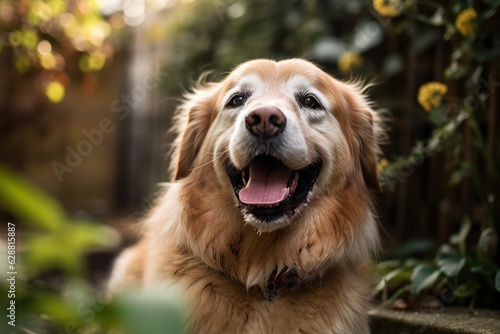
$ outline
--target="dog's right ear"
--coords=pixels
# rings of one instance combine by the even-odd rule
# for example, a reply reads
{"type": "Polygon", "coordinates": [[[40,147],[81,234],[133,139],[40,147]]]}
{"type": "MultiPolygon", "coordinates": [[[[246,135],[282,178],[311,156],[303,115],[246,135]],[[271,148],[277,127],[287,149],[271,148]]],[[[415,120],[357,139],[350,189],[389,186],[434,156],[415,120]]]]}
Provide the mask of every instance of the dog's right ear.
{"type": "Polygon", "coordinates": [[[194,163],[200,152],[201,147],[212,122],[215,111],[215,102],[218,88],[218,84],[214,83],[208,83],[201,87],[186,95],[184,101],[177,109],[173,129],[177,136],[173,144],[170,166],[169,169],[172,181],[178,180],[187,176],[195,166],[194,163]]]}

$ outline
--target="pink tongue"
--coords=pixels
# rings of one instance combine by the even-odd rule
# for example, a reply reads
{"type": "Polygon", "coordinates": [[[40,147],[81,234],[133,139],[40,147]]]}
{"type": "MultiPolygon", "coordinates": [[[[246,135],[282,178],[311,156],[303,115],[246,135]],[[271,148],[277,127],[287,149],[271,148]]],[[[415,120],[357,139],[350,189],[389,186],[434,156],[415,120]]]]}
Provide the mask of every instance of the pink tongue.
{"type": "Polygon", "coordinates": [[[239,193],[239,198],[242,203],[249,205],[270,205],[277,204],[286,199],[289,193],[289,189],[287,186],[288,181],[292,175],[292,171],[281,163],[264,159],[257,158],[249,165],[250,173],[250,177],[248,183],[245,188],[241,189],[239,193]]]}

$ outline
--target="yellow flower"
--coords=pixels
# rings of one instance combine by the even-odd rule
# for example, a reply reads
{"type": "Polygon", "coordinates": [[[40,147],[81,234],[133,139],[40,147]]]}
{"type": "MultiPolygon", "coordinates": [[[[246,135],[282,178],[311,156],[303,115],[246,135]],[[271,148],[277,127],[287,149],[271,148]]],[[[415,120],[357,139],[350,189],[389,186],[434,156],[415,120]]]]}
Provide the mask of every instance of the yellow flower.
{"type": "Polygon", "coordinates": [[[442,83],[438,82],[428,82],[420,87],[417,98],[419,103],[423,108],[424,110],[429,111],[433,108],[439,106],[441,102],[442,97],[446,94],[448,89],[446,85],[442,83]]]}
{"type": "Polygon", "coordinates": [[[477,13],[473,8],[469,8],[465,10],[464,10],[458,14],[455,24],[457,29],[462,36],[467,37],[471,35],[474,29],[474,24],[477,17],[477,13]]]}
{"type": "Polygon", "coordinates": [[[363,59],[361,55],[353,51],[346,51],[338,60],[338,67],[342,74],[348,74],[351,70],[359,68],[363,65],[363,59]]]}
{"type": "Polygon", "coordinates": [[[402,4],[400,0],[373,0],[372,4],[376,12],[382,16],[391,17],[396,17],[400,15],[402,11],[402,4]]]}

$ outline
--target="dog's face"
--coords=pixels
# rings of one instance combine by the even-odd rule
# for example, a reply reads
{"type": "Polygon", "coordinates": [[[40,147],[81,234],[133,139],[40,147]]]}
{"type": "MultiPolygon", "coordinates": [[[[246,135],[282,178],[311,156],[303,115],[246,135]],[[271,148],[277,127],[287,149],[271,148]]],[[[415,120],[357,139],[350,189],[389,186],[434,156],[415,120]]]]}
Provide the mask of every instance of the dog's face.
{"type": "Polygon", "coordinates": [[[337,81],[309,62],[302,60],[295,59],[278,62],[267,60],[258,60],[245,63],[232,72],[222,82],[208,85],[192,94],[182,108],[178,124],[181,133],[177,140],[175,157],[172,167],[174,179],[184,178],[192,170],[212,167],[219,186],[242,213],[245,222],[264,232],[274,231],[297,221],[309,202],[320,196],[342,196],[345,188],[354,187],[361,191],[369,188],[378,189],[376,161],[378,151],[377,136],[379,129],[379,118],[362,94],[358,86],[337,81]]]}

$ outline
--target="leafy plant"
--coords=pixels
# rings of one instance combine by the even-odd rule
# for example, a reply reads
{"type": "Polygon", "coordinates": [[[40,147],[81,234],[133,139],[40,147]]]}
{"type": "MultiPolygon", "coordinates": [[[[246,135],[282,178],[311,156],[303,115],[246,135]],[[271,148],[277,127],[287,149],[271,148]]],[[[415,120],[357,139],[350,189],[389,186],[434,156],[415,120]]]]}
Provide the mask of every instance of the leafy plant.
{"type": "Polygon", "coordinates": [[[484,229],[481,233],[474,250],[466,245],[470,242],[471,220],[466,217],[459,232],[450,237],[449,243],[441,245],[434,258],[427,260],[416,259],[396,260],[389,260],[383,261],[376,265],[376,272],[380,275],[380,279],[375,289],[375,295],[383,292],[385,296],[390,295],[391,297],[382,301],[386,304],[392,304],[398,299],[405,299],[409,306],[420,306],[425,296],[431,297],[440,296],[443,304],[468,302],[472,307],[480,295],[485,300],[491,302],[490,306],[500,307],[496,298],[491,296],[499,295],[500,289],[498,282],[500,275],[500,267],[494,261],[493,256],[497,241],[492,228],[484,229]]]}
{"type": "MultiPolygon", "coordinates": [[[[97,248],[115,247],[119,240],[117,233],[108,227],[93,221],[74,219],[68,217],[58,202],[36,187],[4,167],[0,165],[0,207],[16,216],[15,222],[9,222],[15,239],[16,250],[15,259],[9,271],[17,274],[9,274],[3,270],[0,291],[3,296],[10,296],[5,309],[14,301],[16,316],[8,321],[15,321],[10,325],[6,320],[0,323],[1,332],[8,333],[17,327],[39,333],[73,332],[91,330],[95,332],[117,330],[130,334],[149,333],[182,333],[184,314],[183,298],[176,290],[159,287],[155,288],[154,293],[125,288],[121,291],[113,291],[117,297],[111,298],[109,291],[91,286],[86,279],[86,255],[97,248]],[[14,276],[15,289],[13,291],[9,280],[14,276]]],[[[7,259],[7,254],[2,253],[2,259],[7,259]]],[[[2,247],[4,253],[6,248],[2,247]]]]}
{"type": "MultiPolygon", "coordinates": [[[[391,302],[404,295],[411,299],[433,292],[438,295],[445,290],[451,291],[453,298],[461,301],[469,300],[472,306],[481,294],[484,305],[498,306],[498,298],[491,298],[490,292],[498,296],[496,278],[499,274],[498,262],[500,250],[497,240],[500,232],[500,213],[495,203],[498,199],[498,161],[493,143],[497,125],[487,121],[495,111],[489,104],[494,105],[494,94],[496,83],[492,79],[496,72],[488,72],[500,52],[498,45],[487,43],[494,34],[492,20],[497,17],[498,1],[450,1],[445,3],[401,1],[386,2],[374,1],[379,6],[393,6],[398,3],[395,24],[400,26],[399,33],[415,34],[414,23],[443,32],[442,39],[448,42],[451,49],[448,66],[435,75],[444,79],[444,83],[433,82],[422,85],[418,95],[418,102],[428,114],[428,119],[435,126],[429,139],[416,143],[408,156],[400,157],[387,165],[382,174],[383,182],[393,191],[397,182],[403,182],[408,175],[403,171],[412,171],[427,158],[438,153],[444,153],[448,158],[450,170],[449,187],[455,187],[471,179],[476,189],[476,195],[484,214],[473,219],[465,215],[461,230],[451,237],[449,243],[442,245],[432,260],[411,260],[400,262],[389,270],[386,264],[380,266],[383,279],[376,288],[378,293],[382,288],[396,293],[387,301],[391,302]],[[477,240],[467,239],[472,228],[479,236],[477,240]],[[451,84],[458,88],[453,93],[448,91],[451,84]]],[[[470,210],[464,213],[473,215],[470,210]]],[[[383,15],[383,10],[378,12],[383,15]]]]}

